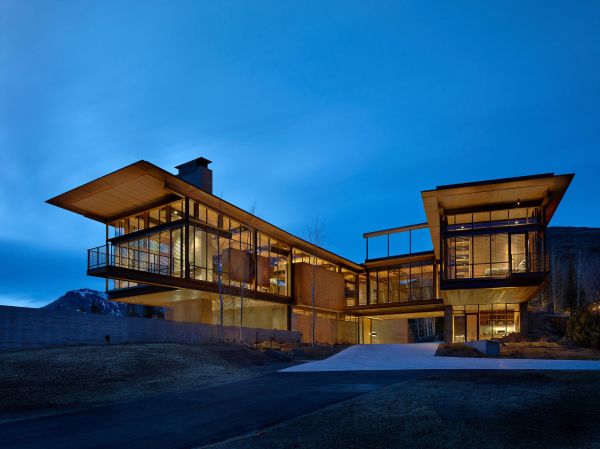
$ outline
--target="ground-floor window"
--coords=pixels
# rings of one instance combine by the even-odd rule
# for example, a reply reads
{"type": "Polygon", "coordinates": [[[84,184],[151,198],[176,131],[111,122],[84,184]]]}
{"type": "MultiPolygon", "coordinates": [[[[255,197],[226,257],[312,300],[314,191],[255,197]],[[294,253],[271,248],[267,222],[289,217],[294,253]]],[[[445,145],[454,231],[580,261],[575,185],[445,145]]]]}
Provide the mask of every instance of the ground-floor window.
{"type": "Polygon", "coordinates": [[[502,303],[504,304],[453,306],[453,342],[461,342],[477,340],[501,338],[509,334],[520,331],[520,322],[519,303],[502,303]]]}

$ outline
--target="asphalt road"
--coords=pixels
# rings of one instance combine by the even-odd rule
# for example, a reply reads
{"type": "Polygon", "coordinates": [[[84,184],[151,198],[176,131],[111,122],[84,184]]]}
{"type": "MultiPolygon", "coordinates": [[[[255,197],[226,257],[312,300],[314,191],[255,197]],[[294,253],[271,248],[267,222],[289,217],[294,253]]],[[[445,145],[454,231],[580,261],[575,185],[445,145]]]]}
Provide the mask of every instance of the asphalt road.
{"type": "Polygon", "coordinates": [[[5,449],[32,448],[57,449],[111,448],[144,449],[187,449],[225,440],[234,436],[254,431],[375,389],[422,375],[417,371],[358,371],[345,372],[273,373],[246,380],[194,391],[164,394],[156,397],[104,406],[85,410],[14,422],[0,425],[0,446],[5,449]]]}

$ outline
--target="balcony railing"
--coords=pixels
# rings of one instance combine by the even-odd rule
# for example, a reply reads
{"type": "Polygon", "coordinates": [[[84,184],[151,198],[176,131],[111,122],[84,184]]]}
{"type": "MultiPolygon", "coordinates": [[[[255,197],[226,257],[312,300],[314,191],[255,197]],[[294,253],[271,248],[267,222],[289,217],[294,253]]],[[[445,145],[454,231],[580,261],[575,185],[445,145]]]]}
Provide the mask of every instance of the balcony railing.
{"type": "Polygon", "coordinates": [[[88,270],[91,270],[108,267],[116,267],[157,274],[180,277],[182,276],[182,263],[181,259],[149,252],[141,249],[131,249],[114,246],[109,244],[90,249],[88,251],[88,270]]]}
{"type": "Polygon", "coordinates": [[[532,273],[543,273],[549,271],[549,260],[547,256],[530,255],[525,258],[519,258],[519,261],[506,262],[464,263],[457,262],[453,264],[449,263],[446,267],[445,272],[445,279],[451,280],[458,279],[475,279],[498,278],[507,278],[513,275],[532,273]]]}
{"type": "MultiPolygon", "coordinates": [[[[184,261],[180,258],[152,253],[144,249],[126,248],[108,244],[93,248],[88,250],[88,271],[111,267],[121,268],[150,273],[181,278],[185,277],[184,261]]],[[[214,269],[197,266],[190,264],[190,278],[196,280],[210,282],[218,284],[220,279],[221,285],[239,287],[284,296],[286,295],[285,287],[269,285],[268,287],[258,286],[251,282],[242,283],[238,280],[231,279],[229,272],[223,270],[219,273],[215,262],[214,269]]]]}

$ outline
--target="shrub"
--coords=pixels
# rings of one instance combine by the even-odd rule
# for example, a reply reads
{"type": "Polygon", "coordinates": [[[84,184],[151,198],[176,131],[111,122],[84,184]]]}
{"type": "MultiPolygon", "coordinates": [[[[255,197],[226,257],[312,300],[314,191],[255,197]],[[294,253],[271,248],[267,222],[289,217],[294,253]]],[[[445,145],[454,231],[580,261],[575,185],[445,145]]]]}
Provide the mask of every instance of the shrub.
{"type": "Polygon", "coordinates": [[[595,314],[586,308],[580,310],[570,318],[567,327],[567,337],[578,345],[580,346],[600,349],[600,314],[595,314]]]}

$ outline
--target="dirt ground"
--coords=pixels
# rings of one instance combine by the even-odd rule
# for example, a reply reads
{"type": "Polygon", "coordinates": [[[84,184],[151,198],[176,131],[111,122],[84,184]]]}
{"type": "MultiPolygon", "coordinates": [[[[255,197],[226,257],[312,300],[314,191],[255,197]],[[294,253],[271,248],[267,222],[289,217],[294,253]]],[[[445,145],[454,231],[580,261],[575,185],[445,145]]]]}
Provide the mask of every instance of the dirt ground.
{"type": "Polygon", "coordinates": [[[564,345],[554,342],[513,342],[511,343],[506,343],[501,346],[501,357],[514,358],[531,358],[554,359],[591,360],[600,360],[600,351],[591,349],[564,345]]]}
{"type": "Polygon", "coordinates": [[[337,448],[341,449],[396,448],[482,448],[489,449],[512,448],[542,449],[567,448],[600,448],[600,373],[564,372],[535,372],[513,371],[475,372],[429,373],[417,379],[389,386],[288,421],[263,431],[257,435],[228,442],[218,447],[234,449],[300,449],[337,448]]]}
{"type": "Polygon", "coordinates": [[[136,399],[165,392],[197,389],[256,376],[290,366],[292,362],[284,362],[242,345],[213,343],[205,345],[163,344],[143,344],[96,346],[80,346],[0,352],[0,422],[59,412],[112,402],[136,399]]]}
{"type": "MultiPolygon", "coordinates": [[[[500,358],[550,359],[579,360],[600,360],[600,351],[591,349],[565,345],[554,342],[510,342],[501,344],[500,351],[500,358]]],[[[486,357],[474,349],[467,346],[461,343],[452,343],[450,344],[440,344],[436,353],[437,356],[472,357],[486,357]]]]}

